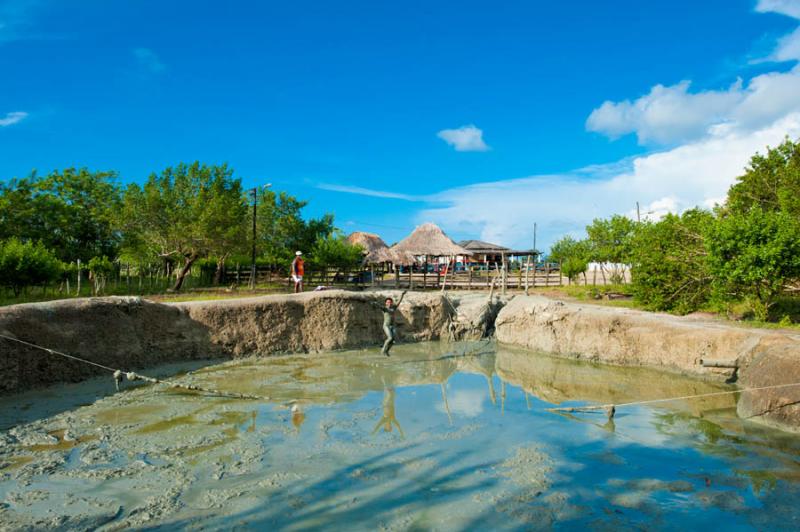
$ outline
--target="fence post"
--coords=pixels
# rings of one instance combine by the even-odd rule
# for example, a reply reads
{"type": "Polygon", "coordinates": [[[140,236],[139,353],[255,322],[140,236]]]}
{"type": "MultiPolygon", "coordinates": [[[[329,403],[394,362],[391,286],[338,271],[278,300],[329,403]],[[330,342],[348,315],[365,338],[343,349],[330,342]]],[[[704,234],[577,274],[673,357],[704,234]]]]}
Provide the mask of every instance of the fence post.
{"type": "Polygon", "coordinates": [[[532,256],[528,255],[526,264],[525,269],[526,269],[525,274],[525,286],[524,288],[526,297],[528,294],[529,296],[529,279],[530,267],[531,257],[532,256]]]}
{"type": "Polygon", "coordinates": [[[546,261],[545,266],[545,286],[549,286],[550,272],[550,263],[546,261]]]}
{"type": "Polygon", "coordinates": [[[508,282],[507,259],[504,252],[501,257],[502,263],[502,294],[506,296],[507,286],[508,282]]]}
{"type": "Polygon", "coordinates": [[[77,289],[76,296],[80,296],[81,288],[81,260],[77,258],[77,289]]]}

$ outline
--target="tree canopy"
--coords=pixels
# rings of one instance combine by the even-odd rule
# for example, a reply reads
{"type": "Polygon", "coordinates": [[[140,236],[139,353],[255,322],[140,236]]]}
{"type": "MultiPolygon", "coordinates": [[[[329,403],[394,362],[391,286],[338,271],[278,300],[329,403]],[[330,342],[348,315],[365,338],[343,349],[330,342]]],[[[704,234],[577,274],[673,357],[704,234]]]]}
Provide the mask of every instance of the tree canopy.
{"type": "Polygon", "coordinates": [[[196,162],[189,164],[182,163],[165,169],[159,174],[151,174],[144,186],[130,184],[125,192],[120,224],[125,233],[125,243],[130,253],[155,255],[164,259],[175,259],[183,262],[177,278],[173,290],[179,290],[188,271],[199,257],[211,255],[222,256],[230,253],[242,243],[245,228],[243,224],[247,208],[240,180],[233,178],[233,171],[225,165],[208,165],[196,162]]]}
{"type": "Polygon", "coordinates": [[[15,237],[24,241],[41,242],[63,261],[70,262],[79,259],[85,262],[98,255],[116,255],[121,237],[114,223],[121,201],[120,189],[116,182],[117,174],[113,172],[92,172],[85,168],[77,169],[69,168],[62,171],[55,171],[45,177],[40,177],[34,172],[27,178],[13,179],[6,183],[0,183],[0,239],[15,237]]]}
{"type": "Polygon", "coordinates": [[[641,225],[632,243],[632,268],[633,292],[636,299],[652,310],[669,310],[685,313],[695,310],[709,300],[711,281],[707,259],[706,236],[709,226],[715,221],[711,212],[693,208],[681,215],[669,214],[657,222],[646,222],[641,225]]]}
{"type": "Polygon", "coordinates": [[[756,154],[752,157],[744,173],[730,189],[727,199],[726,206],[732,213],[741,214],[756,208],[766,212],[779,211],[795,216],[800,216],[800,143],[786,139],[782,144],[775,148],[768,149],[766,155],[756,154]]]}

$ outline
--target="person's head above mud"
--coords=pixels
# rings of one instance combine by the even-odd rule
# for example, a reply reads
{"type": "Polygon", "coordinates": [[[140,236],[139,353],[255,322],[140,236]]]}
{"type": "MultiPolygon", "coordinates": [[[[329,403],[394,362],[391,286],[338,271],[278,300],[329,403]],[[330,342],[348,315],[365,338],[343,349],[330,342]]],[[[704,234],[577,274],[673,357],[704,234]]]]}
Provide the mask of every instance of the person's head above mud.
{"type": "Polygon", "coordinates": [[[392,306],[394,302],[393,298],[389,297],[387,297],[385,301],[385,303],[386,307],[390,307],[392,306]]]}

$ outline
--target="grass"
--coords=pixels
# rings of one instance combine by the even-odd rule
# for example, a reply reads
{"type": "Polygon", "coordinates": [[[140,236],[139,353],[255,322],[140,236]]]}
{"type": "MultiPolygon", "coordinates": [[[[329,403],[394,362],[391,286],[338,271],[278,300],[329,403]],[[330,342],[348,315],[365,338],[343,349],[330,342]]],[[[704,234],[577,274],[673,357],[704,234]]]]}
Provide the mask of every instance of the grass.
{"type": "MultiPolygon", "coordinates": [[[[709,317],[747,328],[758,328],[791,330],[795,331],[800,330],[800,297],[784,296],[775,303],[770,310],[769,320],[757,320],[746,302],[740,302],[730,305],[726,308],[722,308],[718,305],[708,305],[697,312],[710,315],[709,317]]],[[[531,293],[564,300],[605,306],[635,309],[645,311],[650,310],[632,298],[632,285],[583,286],[585,285],[572,285],[545,287],[536,287],[531,293]],[[622,299],[608,299],[604,296],[609,293],[627,296],[622,299]]]]}
{"type": "Polygon", "coordinates": [[[575,301],[606,306],[626,308],[636,308],[644,310],[642,306],[638,305],[632,297],[631,289],[630,285],[624,285],[618,284],[601,286],[581,285],[576,284],[572,285],[545,287],[535,287],[531,293],[561,299],[575,301]],[[619,298],[608,298],[609,294],[619,298]]]}
{"type": "MultiPolygon", "coordinates": [[[[248,288],[236,289],[232,291],[223,287],[196,287],[196,282],[193,278],[183,291],[175,293],[167,291],[166,284],[163,280],[151,288],[145,284],[140,291],[137,282],[132,282],[130,292],[125,282],[108,284],[102,296],[137,296],[156,301],[197,301],[249,297],[274,293],[288,293],[288,287],[279,283],[269,283],[257,284],[255,291],[248,288]]],[[[68,299],[93,296],[90,284],[86,283],[81,286],[80,294],[72,287],[69,293],[61,292],[56,288],[30,287],[16,297],[11,290],[0,291],[0,306],[68,299]]]]}

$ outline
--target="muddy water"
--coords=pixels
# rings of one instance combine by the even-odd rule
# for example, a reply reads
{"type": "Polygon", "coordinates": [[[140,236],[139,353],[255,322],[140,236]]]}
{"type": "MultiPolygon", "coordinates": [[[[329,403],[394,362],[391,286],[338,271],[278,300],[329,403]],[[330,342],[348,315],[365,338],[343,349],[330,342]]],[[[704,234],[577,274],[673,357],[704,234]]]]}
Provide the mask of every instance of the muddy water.
{"type": "Polygon", "coordinates": [[[34,400],[2,403],[4,419],[29,419],[0,435],[0,528],[46,527],[120,529],[125,527],[228,529],[308,529],[322,527],[357,529],[436,529],[627,528],[672,529],[704,526],[735,529],[796,528],[800,511],[796,503],[800,490],[800,442],[797,437],[767,429],[736,418],[734,396],[621,409],[612,423],[601,414],[559,415],[546,410],[553,405],[621,402],[719,391],[724,387],[651,371],[595,366],[487,344],[418,344],[397,346],[388,360],[375,350],[242,361],[204,367],[179,378],[198,385],[268,396],[266,401],[242,401],[174,393],[159,387],[139,387],[34,421],[24,413],[38,410],[34,400]]]}

